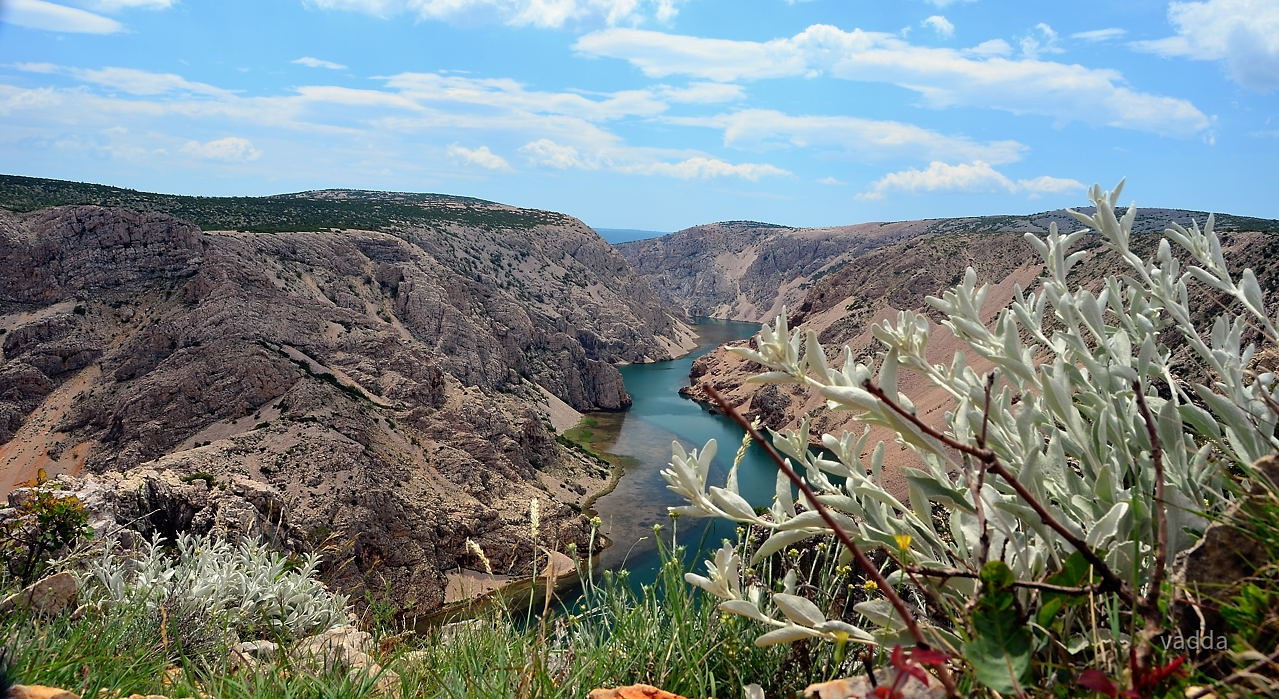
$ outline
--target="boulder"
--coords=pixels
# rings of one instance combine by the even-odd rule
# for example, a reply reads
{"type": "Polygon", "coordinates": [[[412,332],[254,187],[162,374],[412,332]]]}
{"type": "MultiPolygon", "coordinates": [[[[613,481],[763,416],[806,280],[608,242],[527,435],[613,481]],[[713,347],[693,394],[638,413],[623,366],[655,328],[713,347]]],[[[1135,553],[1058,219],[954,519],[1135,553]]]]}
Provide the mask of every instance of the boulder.
{"type": "Polygon", "coordinates": [[[395,696],[399,694],[400,679],[398,674],[379,665],[370,654],[373,649],[372,635],[353,626],[345,625],[332,628],[296,643],[291,650],[301,660],[313,659],[322,663],[325,671],[344,670],[354,679],[365,677],[376,678],[374,688],[375,694],[395,696]]]}
{"type": "Polygon", "coordinates": [[[74,575],[68,572],[61,572],[36,582],[24,589],[7,597],[0,602],[0,614],[17,609],[47,616],[55,616],[75,607],[79,591],[78,583],[74,575]]]}

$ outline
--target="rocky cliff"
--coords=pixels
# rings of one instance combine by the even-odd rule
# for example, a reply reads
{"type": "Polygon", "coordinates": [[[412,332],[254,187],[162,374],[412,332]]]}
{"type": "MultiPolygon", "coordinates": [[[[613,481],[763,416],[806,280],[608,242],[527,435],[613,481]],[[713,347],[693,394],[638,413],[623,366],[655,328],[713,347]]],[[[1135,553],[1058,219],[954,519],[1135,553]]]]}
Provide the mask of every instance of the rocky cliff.
{"type": "MultiPolygon", "coordinates": [[[[828,228],[799,228],[752,222],[724,222],[694,227],[661,237],[618,244],[617,248],[668,304],[684,309],[691,314],[760,322],[773,318],[784,307],[795,309],[817,281],[857,261],[875,249],[912,239],[972,233],[1046,232],[1052,222],[1069,231],[1077,225],[1062,209],[1023,216],[993,216],[868,223],[828,228]]],[[[1136,231],[1161,231],[1173,219],[1187,225],[1192,219],[1205,220],[1207,213],[1157,208],[1141,210],[1136,231]]],[[[1225,230],[1273,230],[1276,222],[1237,216],[1218,216],[1218,224],[1225,230]]]]}
{"type": "MultiPolygon", "coordinates": [[[[571,505],[606,474],[558,444],[548,421],[548,402],[583,410],[624,408],[630,402],[613,363],[666,359],[690,346],[691,335],[632,274],[624,260],[587,227],[570,217],[459,198],[330,191],[261,199],[168,198],[113,189],[96,201],[130,208],[75,204],[0,215],[0,488],[33,477],[38,467],[53,472],[123,473],[126,482],[166,483],[149,489],[157,512],[174,509],[167,493],[205,487],[272,493],[256,511],[295,547],[338,543],[346,556],[340,574],[348,588],[365,584],[408,608],[428,609],[441,603],[447,570],[479,565],[465,550],[468,537],[481,545],[500,572],[525,568],[534,549],[529,530],[529,502],[541,500],[542,546],[560,550],[572,540],[585,549],[587,524],[571,505]]],[[[88,195],[67,183],[2,178],[0,205],[19,210],[88,195]]],[[[219,508],[213,497],[185,507],[219,508]]],[[[186,521],[217,521],[213,512],[186,521]]]]}

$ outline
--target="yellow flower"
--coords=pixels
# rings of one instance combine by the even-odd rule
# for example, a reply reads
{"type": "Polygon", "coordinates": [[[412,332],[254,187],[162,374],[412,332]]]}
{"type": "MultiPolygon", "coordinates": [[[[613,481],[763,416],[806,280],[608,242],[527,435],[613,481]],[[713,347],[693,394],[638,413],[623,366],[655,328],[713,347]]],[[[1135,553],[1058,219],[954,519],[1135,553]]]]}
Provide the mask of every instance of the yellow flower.
{"type": "Polygon", "coordinates": [[[863,589],[868,592],[873,592],[878,590],[878,584],[873,580],[866,580],[862,585],[863,589]]]}
{"type": "Polygon", "coordinates": [[[908,534],[898,534],[893,537],[896,542],[900,551],[906,551],[912,542],[912,536],[908,534]]]}

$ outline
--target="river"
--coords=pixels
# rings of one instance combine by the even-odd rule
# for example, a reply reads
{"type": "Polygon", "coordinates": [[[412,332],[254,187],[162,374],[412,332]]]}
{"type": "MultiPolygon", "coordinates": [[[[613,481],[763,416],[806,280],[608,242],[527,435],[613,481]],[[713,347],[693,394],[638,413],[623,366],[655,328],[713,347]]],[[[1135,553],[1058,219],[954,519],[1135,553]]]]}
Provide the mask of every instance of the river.
{"type": "MultiPolygon", "coordinates": [[[[712,437],[720,444],[709,481],[721,486],[742,438],[742,430],[726,416],[711,413],[698,403],[681,397],[677,391],[688,384],[692,362],[721,344],[754,336],[759,328],[758,324],[698,318],[699,348],[685,357],[670,361],[622,366],[620,370],[633,402],[628,412],[592,414],[603,438],[595,440],[595,447],[624,458],[627,470],[614,491],[598,500],[595,507],[603,521],[602,531],[614,544],[603,552],[599,563],[603,568],[627,568],[634,585],[652,581],[658,564],[652,525],[664,524],[663,537],[669,537],[671,526],[666,507],[685,503],[668,489],[660,473],[671,459],[671,441],[678,440],[686,449],[699,448],[712,437]]],[[[773,498],[776,468],[759,447],[752,444],[738,472],[741,494],[754,505],[769,505],[773,498]]],[[[678,524],[680,542],[687,546],[687,559],[699,568],[706,549],[717,549],[721,539],[734,537],[733,523],[681,517],[678,524]]]]}

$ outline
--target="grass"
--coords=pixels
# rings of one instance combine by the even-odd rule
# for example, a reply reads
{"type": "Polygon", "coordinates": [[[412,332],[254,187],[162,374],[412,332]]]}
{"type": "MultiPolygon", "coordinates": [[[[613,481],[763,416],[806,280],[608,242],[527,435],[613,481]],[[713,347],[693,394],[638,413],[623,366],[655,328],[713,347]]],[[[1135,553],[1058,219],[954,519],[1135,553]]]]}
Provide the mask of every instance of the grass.
{"type": "Polygon", "coordinates": [[[598,419],[589,415],[585,415],[576,426],[567,430],[563,433],[564,438],[595,453],[599,451],[599,443],[607,436],[594,431],[599,427],[598,419]]]}
{"type": "Polygon", "coordinates": [[[519,612],[497,609],[467,630],[445,642],[426,643],[411,680],[422,696],[459,697],[584,697],[594,688],[646,683],[689,697],[737,697],[744,685],[752,682],[797,691],[807,680],[784,674],[789,648],[759,648],[752,644],[758,630],[740,617],[724,617],[683,581],[683,570],[677,556],[667,555],[655,583],[634,590],[624,574],[606,574],[572,609],[522,630],[519,612]]]}
{"type": "MultiPolygon", "coordinates": [[[[1225,634],[1229,642],[1229,651],[1208,658],[1199,666],[1216,670],[1210,674],[1198,672],[1201,685],[1240,673],[1244,675],[1229,682],[1238,692],[1250,691],[1242,686],[1260,681],[1259,687],[1272,692],[1279,684],[1279,603],[1279,483],[1270,483],[1264,478],[1254,478],[1251,492],[1241,496],[1239,508],[1223,522],[1241,537],[1255,543],[1260,556],[1249,561],[1254,571],[1243,579],[1232,581],[1207,603],[1218,609],[1225,626],[1225,634]]],[[[1271,472],[1279,475],[1279,467],[1271,472]]]]}
{"type": "MultiPolygon", "coordinates": [[[[679,549],[667,553],[657,581],[634,590],[625,573],[601,575],[573,608],[529,623],[523,607],[491,608],[459,630],[438,628],[379,652],[377,661],[398,675],[400,694],[405,697],[583,697],[594,688],[641,683],[653,684],[688,697],[738,697],[743,685],[754,682],[773,689],[768,696],[790,696],[811,680],[793,671],[790,647],[759,648],[752,644],[759,629],[745,619],[721,615],[684,581],[679,549]]],[[[0,618],[0,639],[8,650],[11,674],[18,683],[57,686],[84,696],[123,693],[193,696],[201,692],[213,697],[320,697],[340,699],[368,696],[380,678],[342,670],[316,671],[286,661],[254,671],[233,667],[228,658],[232,638],[187,654],[171,640],[184,636],[180,623],[136,605],[119,605],[105,611],[43,619],[13,613],[0,618]]],[[[382,627],[377,635],[390,640],[395,631],[382,627]]]]}

